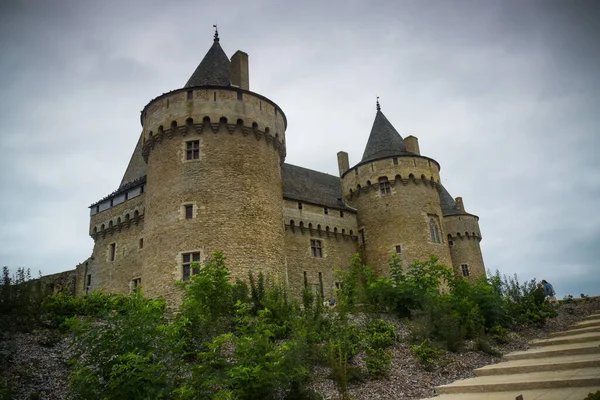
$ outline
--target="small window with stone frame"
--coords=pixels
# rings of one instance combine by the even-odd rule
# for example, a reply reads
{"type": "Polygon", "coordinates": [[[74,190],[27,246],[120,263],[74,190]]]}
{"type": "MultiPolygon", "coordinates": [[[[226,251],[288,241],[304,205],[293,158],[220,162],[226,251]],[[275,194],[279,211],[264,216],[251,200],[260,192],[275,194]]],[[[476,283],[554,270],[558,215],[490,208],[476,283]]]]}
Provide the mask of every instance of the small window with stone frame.
{"type": "Polygon", "coordinates": [[[311,255],[312,257],[321,258],[323,257],[322,250],[322,244],[321,240],[312,239],[310,240],[311,250],[311,255]]]}
{"type": "Polygon", "coordinates": [[[186,144],[186,160],[195,160],[199,159],[199,140],[194,140],[192,141],[187,141],[186,144]]]}
{"type": "Polygon", "coordinates": [[[396,244],[395,249],[396,254],[401,254],[402,252],[402,250],[401,245],[397,245],[396,244]]]}
{"type": "Polygon", "coordinates": [[[116,243],[111,243],[109,246],[109,261],[115,261],[116,257],[116,243]]]}
{"type": "Polygon", "coordinates": [[[464,277],[469,277],[470,275],[469,267],[468,264],[461,264],[462,273],[464,277]]]}
{"type": "Polygon", "coordinates": [[[200,252],[191,252],[187,253],[182,253],[182,281],[189,281],[192,275],[197,275],[200,270],[200,252]]]}
{"type": "Polygon", "coordinates": [[[380,179],[379,177],[380,192],[381,196],[388,196],[392,194],[391,189],[391,185],[387,177],[381,177],[380,179]]]}
{"type": "Polygon", "coordinates": [[[185,206],[184,204],[185,214],[185,219],[192,219],[193,217],[193,205],[191,204],[186,204],[185,206]]]}
{"type": "Polygon", "coordinates": [[[139,291],[141,288],[141,278],[136,278],[131,281],[131,292],[133,293],[139,291]]]}
{"type": "Polygon", "coordinates": [[[343,283],[341,282],[335,282],[335,288],[338,290],[343,290],[343,283]]]}

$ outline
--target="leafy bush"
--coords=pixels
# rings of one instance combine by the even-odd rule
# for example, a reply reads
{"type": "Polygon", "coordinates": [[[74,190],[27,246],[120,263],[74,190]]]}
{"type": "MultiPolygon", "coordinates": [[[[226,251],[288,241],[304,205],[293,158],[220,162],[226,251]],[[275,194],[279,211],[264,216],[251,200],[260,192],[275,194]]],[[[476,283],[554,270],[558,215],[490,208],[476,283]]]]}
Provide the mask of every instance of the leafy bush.
{"type": "Polygon", "coordinates": [[[584,400],[600,400],[600,390],[594,393],[590,392],[585,398],[584,400]]]}
{"type": "Polygon", "coordinates": [[[495,348],[486,340],[482,337],[478,337],[475,342],[475,349],[482,352],[492,356],[499,357],[503,356],[502,355],[502,354],[499,350],[495,348]]]}
{"type": "Polygon", "coordinates": [[[390,367],[391,367],[392,353],[391,351],[380,348],[366,348],[366,354],[365,361],[369,374],[375,379],[379,379],[385,377],[389,371],[390,367]]]}
{"type": "Polygon", "coordinates": [[[426,371],[433,371],[435,368],[437,363],[443,355],[444,351],[434,346],[429,339],[425,339],[421,344],[411,346],[416,358],[426,371]]]}
{"type": "Polygon", "coordinates": [[[130,296],[123,296],[119,299],[121,312],[113,311],[106,313],[100,321],[75,317],[68,319],[67,324],[75,335],[74,345],[75,353],[72,363],[73,373],[71,380],[72,393],[75,398],[94,399],[166,398],[177,386],[183,376],[181,358],[183,344],[180,333],[181,326],[176,323],[169,324],[165,316],[165,301],[144,299],[140,291],[130,296]]]}

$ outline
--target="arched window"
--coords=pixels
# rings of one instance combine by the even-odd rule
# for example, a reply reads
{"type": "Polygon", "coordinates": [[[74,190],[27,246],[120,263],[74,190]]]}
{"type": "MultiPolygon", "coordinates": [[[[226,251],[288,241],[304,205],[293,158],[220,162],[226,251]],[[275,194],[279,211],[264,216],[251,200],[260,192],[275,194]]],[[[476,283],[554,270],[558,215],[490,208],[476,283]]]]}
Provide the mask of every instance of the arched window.
{"type": "Polygon", "coordinates": [[[437,225],[434,219],[432,218],[431,217],[429,224],[430,234],[430,238],[431,242],[436,243],[441,243],[440,238],[439,230],[437,225]]]}

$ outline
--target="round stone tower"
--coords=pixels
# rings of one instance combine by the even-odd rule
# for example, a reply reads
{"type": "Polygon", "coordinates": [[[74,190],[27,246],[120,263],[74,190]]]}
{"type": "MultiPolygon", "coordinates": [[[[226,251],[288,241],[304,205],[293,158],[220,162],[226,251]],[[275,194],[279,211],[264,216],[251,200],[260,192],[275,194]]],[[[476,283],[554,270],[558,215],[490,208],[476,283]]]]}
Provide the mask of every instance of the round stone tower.
{"type": "Polygon", "coordinates": [[[377,114],[361,161],[350,169],[346,153],[340,152],[338,156],[343,195],[348,204],[358,211],[359,238],[364,262],[382,272],[387,272],[388,261],[393,254],[397,254],[403,261],[405,266],[417,260],[427,261],[432,255],[438,257],[443,264],[452,268],[452,262],[443,229],[443,217],[439,195],[440,183],[439,173],[440,167],[435,160],[420,155],[417,138],[411,136],[404,140],[381,111],[377,102],[377,114]]]}
{"type": "Polygon", "coordinates": [[[464,205],[461,196],[454,199],[442,185],[440,195],[444,217],[444,227],[448,244],[455,269],[460,275],[471,278],[485,275],[485,268],[479,242],[482,240],[479,224],[479,217],[465,211],[464,205]]]}
{"type": "Polygon", "coordinates": [[[284,272],[284,238],[281,169],[285,156],[285,140],[286,118],[280,107],[270,100],[249,90],[248,55],[238,50],[230,60],[220,46],[218,33],[215,33],[214,43],[185,86],[155,98],[143,110],[141,115],[143,156],[147,163],[146,206],[144,237],[145,258],[142,274],[145,293],[150,296],[170,295],[175,288],[174,281],[188,280],[196,271],[193,266],[194,261],[202,262],[215,251],[222,250],[233,278],[246,278],[248,269],[255,268],[277,276],[284,272]]]}

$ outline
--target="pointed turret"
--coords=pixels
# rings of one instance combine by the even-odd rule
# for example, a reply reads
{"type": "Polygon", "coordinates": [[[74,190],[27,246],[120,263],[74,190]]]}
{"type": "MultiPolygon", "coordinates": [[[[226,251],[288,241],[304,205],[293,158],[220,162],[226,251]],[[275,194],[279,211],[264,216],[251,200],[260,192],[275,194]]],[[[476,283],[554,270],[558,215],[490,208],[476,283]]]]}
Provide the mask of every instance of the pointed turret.
{"type": "Polygon", "coordinates": [[[406,153],[406,146],[403,139],[393,126],[388,120],[382,112],[379,102],[377,100],[377,112],[361,162],[371,161],[376,159],[404,154],[406,153]]]}
{"type": "Polygon", "coordinates": [[[214,42],[184,87],[185,88],[209,85],[224,86],[230,86],[230,66],[231,62],[221,47],[219,41],[218,31],[215,28],[214,42]]]}

